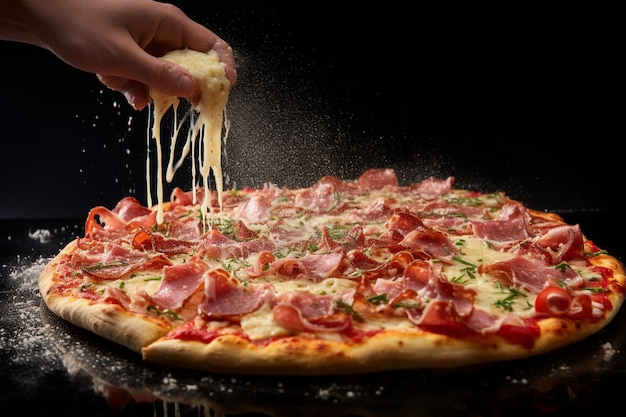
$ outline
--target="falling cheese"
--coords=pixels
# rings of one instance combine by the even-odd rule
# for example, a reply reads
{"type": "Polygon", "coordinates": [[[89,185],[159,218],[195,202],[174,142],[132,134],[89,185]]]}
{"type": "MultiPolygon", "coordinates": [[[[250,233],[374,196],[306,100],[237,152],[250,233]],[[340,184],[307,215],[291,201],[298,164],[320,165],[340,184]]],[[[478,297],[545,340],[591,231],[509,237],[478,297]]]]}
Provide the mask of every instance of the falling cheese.
{"type": "MultiPolygon", "coordinates": [[[[221,161],[222,133],[225,129],[224,141],[228,133],[228,123],[224,123],[226,105],[230,91],[230,81],[226,78],[224,64],[220,62],[215,50],[205,53],[187,49],[181,49],[168,52],[162,58],[186,68],[195,79],[201,91],[201,98],[198,105],[188,111],[189,122],[187,132],[183,128],[185,119],[178,119],[178,109],[182,102],[179,98],[151,89],[150,94],[152,98],[151,131],[148,140],[154,140],[157,154],[157,178],[156,182],[157,202],[157,224],[163,224],[163,171],[162,130],[165,115],[171,109],[173,116],[173,123],[169,143],[169,159],[165,178],[169,184],[191,150],[192,172],[192,190],[197,186],[196,171],[199,170],[204,188],[204,200],[201,205],[202,214],[206,224],[207,215],[212,206],[210,202],[209,177],[212,171],[215,182],[220,209],[222,205],[223,179],[221,161]],[[175,163],[176,142],[182,137],[186,140],[179,158],[175,163]]],[[[149,151],[146,163],[148,198],[148,206],[152,206],[149,151]]]]}

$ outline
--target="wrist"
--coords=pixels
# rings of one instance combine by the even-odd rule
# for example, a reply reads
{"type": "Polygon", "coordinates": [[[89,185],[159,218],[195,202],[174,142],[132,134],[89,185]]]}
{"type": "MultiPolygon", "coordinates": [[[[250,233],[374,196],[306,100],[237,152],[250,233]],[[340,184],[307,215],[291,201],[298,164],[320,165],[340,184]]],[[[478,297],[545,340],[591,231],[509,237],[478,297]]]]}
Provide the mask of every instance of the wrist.
{"type": "Polygon", "coordinates": [[[0,39],[5,40],[27,43],[45,47],[46,45],[46,38],[44,34],[49,26],[49,15],[53,10],[58,9],[58,2],[54,0],[2,0],[2,6],[0,9],[0,39]]]}

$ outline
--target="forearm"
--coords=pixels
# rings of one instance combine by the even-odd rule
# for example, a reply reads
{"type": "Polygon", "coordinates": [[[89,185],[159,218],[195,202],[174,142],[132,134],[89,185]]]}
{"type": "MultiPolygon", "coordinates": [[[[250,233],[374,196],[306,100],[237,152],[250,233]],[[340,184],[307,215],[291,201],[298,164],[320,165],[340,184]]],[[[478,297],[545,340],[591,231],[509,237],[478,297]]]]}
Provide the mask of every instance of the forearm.
{"type": "Polygon", "coordinates": [[[34,44],[41,46],[45,46],[41,36],[41,31],[47,24],[42,17],[56,4],[56,0],[0,0],[0,39],[34,44]]]}
{"type": "MultiPolygon", "coordinates": [[[[123,8],[117,7],[121,1],[123,4],[153,2],[150,0],[0,0],[0,39],[33,44],[56,52],[63,49],[70,40],[76,40],[89,37],[99,39],[93,33],[98,25],[94,23],[101,18],[106,20],[112,13],[119,13],[123,8]]],[[[109,35],[105,32],[98,34],[104,37],[109,35]]],[[[106,31],[108,27],[101,27],[100,30],[106,31]]]]}
{"type": "Polygon", "coordinates": [[[203,52],[214,49],[226,65],[226,75],[233,85],[237,81],[233,53],[228,44],[207,28],[187,17],[182,10],[170,4],[151,0],[0,0],[0,39],[29,43],[49,50],[65,62],[75,67],[98,75],[104,84],[127,95],[138,109],[146,104],[148,87],[155,88],[168,94],[188,97],[195,93],[187,88],[181,88],[180,78],[189,76],[188,72],[177,65],[157,58],[169,51],[186,47],[203,52]]]}

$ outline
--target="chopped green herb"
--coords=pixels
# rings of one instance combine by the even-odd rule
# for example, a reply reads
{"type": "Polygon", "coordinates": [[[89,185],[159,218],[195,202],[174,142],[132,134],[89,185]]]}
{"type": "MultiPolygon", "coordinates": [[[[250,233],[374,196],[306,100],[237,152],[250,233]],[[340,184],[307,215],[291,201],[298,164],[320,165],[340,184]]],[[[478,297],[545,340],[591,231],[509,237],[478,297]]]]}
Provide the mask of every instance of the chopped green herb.
{"type": "Polygon", "coordinates": [[[223,235],[229,237],[234,238],[236,234],[235,228],[234,227],[235,221],[232,219],[220,217],[213,220],[212,225],[218,229],[223,235]]]}
{"type": "Polygon", "coordinates": [[[375,296],[368,297],[367,296],[366,301],[371,304],[378,305],[387,302],[387,295],[388,294],[384,293],[383,294],[379,294],[375,296]]]}
{"type": "Polygon", "coordinates": [[[147,307],[147,311],[158,316],[166,315],[167,316],[174,320],[178,320],[180,318],[179,317],[176,312],[166,308],[161,310],[158,306],[150,305],[147,307]]]}
{"type": "Polygon", "coordinates": [[[337,307],[338,308],[345,311],[345,312],[349,314],[357,321],[364,321],[362,317],[348,304],[344,302],[341,300],[336,300],[335,303],[337,307]]]}
{"type": "Polygon", "coordinates": [[[452,259],[457,262],[467,266],[460,269],[461,275],[452,278],[450,281],[454,283],[463,284],[468,282],[468,281],[476,278],[477,270],[477,266],[457,256],[453,256],[452,259]]]}
{"type": "MultiPolygon", "coordinates": [[[[248,267],[251,265],[243,259],[241,258],[232,257],[234,258],[229,258],[225,260],[222,264],[222,266],[226,271],[231,272],[232,272],[237,269],[248,267]]],[[[268,265],[264,265],[264,270],[268,268],[269,267],[268,265]]]]}
{"type": "Polygon", "coordinates": [[[566,262],[562,262],[555,266],[555,268],[559,270],[563,273],[568,269],[571,268],[566,262]]]}
{"type": "Polygon", "coordinates": [[[160,281],[162,278],[162,276],[158,275],[153,276],[145,277],[143,280],[147,282],[150,281],[160,281]]]}
{"type": "Polygon", "coordinates": [[[608,253],[608,251],[604,250],[598,250],[600,251],[592,252],[585,252],[585,256],[589,257],[593,257],[601,255],[607,255],[608,253]]]}
{"type": "Polygon", "coordinates": [[[334,241],[338,241],[346,237],[348,233],[354,226],[353,224],[346,224],[342,225],[334,225],[331,227],[327,227],[328,235],[329,233],[330,238],[334,240],[334,241]]]}
{"type": "Polygon", "coordinates": [[[513,311],[513,305],[517,302],[516,298],[521,296],[522,297],[527,297],[525,294],[509,286],[503,286],[500,282],[496,282],[498,289],[495,294],[506,294],[505,298],[495,301],[493,304],[498,307],[502,308],[508,311],[513,311]]]}
{"type": "Polygon", "coordinates": [[[113,261],[111,262],[94,264],[83,269],[90,272],[97,271],[103,269],[109,268],[113,268],[127,265],[127,263],[123,261],[113,261]]]}
{"type": "Polygon", "coordinates": [[[601,287],[585,287],[582,289],[590,292],[594,294],[598,294],[606,292],[606,289],[601,287]]]}
{"type": "Polygon", "coordinates": [[[460,263],[471,267],[476,268],[476,264],[475,266],[474,264],[464,260],[462,258],[455,256],[454,256],[451,258],[455,261],[460,263]]]}

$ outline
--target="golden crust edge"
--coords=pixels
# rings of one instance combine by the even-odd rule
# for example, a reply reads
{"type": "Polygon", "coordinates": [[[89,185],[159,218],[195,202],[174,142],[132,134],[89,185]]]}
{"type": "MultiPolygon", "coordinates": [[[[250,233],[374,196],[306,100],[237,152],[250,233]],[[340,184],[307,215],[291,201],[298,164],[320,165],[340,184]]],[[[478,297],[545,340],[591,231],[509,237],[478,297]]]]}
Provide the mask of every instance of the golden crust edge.
{"type": "Polygon", "coordinates": [[[282,339],[266,344],[254,344],[236,335],[221,336],[209,343],[163,338],[145,347],[142,351],[143,359],[148,362],[219,373],[278,375],[308,375],[353,374],[412,369],[437,369],[479,365],[527,358],[550,352],[573,344],[588,337],[604,327],[608,322],[597,323],[581,328],[573,320],[551,318],[540,321],[542,336],[530,350],[494,335],[479,335],[456,340],[444,335],[422,332],[413,333],[393,330],[382,332],[361,342],[342,342],[294,336],[282,339]]]}
{"type": "Polygon", "coordinates": [[[77,239],[67,245],[46,265],[39,278],[39,288],[43,301],[51,312],[70,323],[116,343],[126,347],[135,352],[140,353],[142,348],[168,333],[170,328],[161,322],[127,312],[119,305],[106,303],[102,304],[83,298],[61,295],[54,291],[54,283],[58,276],[57,268],[64,259],[70,256],[77,246],[77,239]]]}

